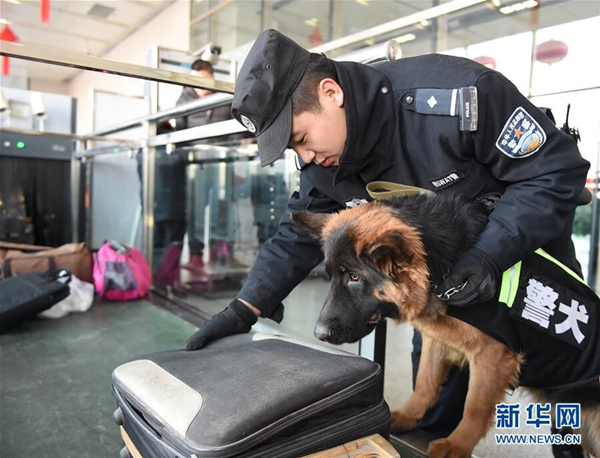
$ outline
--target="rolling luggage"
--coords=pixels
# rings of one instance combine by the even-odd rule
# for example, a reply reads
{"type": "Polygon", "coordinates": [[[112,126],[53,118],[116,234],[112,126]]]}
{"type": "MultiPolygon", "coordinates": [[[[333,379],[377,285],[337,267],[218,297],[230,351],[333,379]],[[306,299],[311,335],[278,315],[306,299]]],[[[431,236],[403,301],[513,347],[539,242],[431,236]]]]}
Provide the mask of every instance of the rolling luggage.
{"type": "Polygon", "coordinates": [[[49,308],[56,303],[70,295],[69,283],[71,276],[67,269],[49,271],[44,273],[32,272],[10,277],[0,281],[0,333],[5,331],[49,308]]]}
{"type": "Polygon", "coordinates": [[[377,433],[388,438],[390,416],[389,409],[383,398],[383,374],[379,365],[363,358],[344,352],[297,341],[283,337],[259,334],[243,334],[214,341],[199,351],[177,350],[157,353],[137,359],[118,367],[113,373],[113,392],[118,404],[114,417],[142,457],[250,458],[299,457],[377,433]]]}

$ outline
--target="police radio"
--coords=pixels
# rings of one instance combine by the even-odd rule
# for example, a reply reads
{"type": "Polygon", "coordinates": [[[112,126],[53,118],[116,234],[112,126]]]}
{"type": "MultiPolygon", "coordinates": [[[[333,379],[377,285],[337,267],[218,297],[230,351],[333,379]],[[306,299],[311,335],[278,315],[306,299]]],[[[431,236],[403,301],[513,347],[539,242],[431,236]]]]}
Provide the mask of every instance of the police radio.
{"type": "Polygon", "coordinates": [[[570,104],[568,104],[566,118],[565,122],[562,127],[561,130],[566,133],[577,143],[581,140],[579,129],[575,127],[570,127],[568,123],[570,110],[570,104]]]}
{"type": "MultiPolygon", "coordinates": [[[[568,104],[566,118],[565,122],[560,130],[568,134],[577,144],[581,139],[580,134],[578,128],[570,127],[568,123],[569,116],[570,112],[570,104],[568,104]]],[[[540,111],[541,111],[551,120],[554,125],[556,125],[556,121],[553,114],[551,109],[546,107],[538,107],[540,111]]]]}

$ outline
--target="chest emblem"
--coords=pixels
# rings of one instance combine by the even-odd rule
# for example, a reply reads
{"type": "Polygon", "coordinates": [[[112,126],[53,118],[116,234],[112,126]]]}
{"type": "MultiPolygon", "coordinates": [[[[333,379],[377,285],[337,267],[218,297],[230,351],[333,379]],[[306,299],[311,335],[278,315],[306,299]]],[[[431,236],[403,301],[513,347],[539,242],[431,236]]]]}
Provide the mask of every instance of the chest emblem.
{"type": "Polygon", "coordinates": [[[496,142],[496,147],[506,155],[512,158],[517,159],[530,156],[537,152],[543,145],[547,138],[545,132],[531,115],[521,107],[518,107],[509,118],[496,142]]]}

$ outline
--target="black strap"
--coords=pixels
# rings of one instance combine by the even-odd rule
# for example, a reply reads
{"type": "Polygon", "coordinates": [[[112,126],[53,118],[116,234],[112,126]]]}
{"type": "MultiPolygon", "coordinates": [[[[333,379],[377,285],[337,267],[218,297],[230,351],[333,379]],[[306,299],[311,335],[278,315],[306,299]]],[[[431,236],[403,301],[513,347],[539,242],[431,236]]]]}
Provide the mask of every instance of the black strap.
{"type": "Polygon", "coordinates": [[[5,260],[3,263],[2,267],[3,277],[4,279],[8,278],[12,276],[11,264],[10,260],[5,260]]]}

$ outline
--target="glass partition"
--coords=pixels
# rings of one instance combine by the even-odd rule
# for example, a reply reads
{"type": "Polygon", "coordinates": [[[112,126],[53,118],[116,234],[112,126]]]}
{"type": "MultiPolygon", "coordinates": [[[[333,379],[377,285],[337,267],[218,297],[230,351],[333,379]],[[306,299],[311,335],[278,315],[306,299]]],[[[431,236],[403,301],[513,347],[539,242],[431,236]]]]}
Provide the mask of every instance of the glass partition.
{"type": "Polygon", "coordinates": [[[106,240],[114,240],[143,250],[142,231],[143,227],[141,156],[135,149],[129,152],[100,155],[85,163],[88,170],[88,196],[89,202],[88,211],[89,225],[86,240],[91,249],[98,250],[106,240]]]}
{"type": "Polygon", "coordinates": [[[600,16],[541,29],[536,32],[535,43],[537,54],[536,59],[533,64],[533,75],[531,87],[531,95],[535,96],[545,94],[591,88],[600,86],[600,63],[597,58],[598,48],[600,41],[600,16]]]}
{"type": "MultiPolygon", "coordinates": [[[[286,157],[265,168],[260,167],[256,145],[249,139],[234,140],[217,144],[177,148],[168,155],[166,148],[157,148],[155,160],[154,248],[154,273],[155,285],[166,289],[190,307],[208,316],[218,313],[236,296],[247,276],[263,243],[276,233],[280,219],[287,211],[287,203],[298,182],[299,173],[295,165],[294,153],[288,150],[286,157]]],[[[280,326],[269,320],[260,320],[258,331],[275,332],[312,340],[314,326],[323,303],[328,284],[323,268],[317,267],[310,276],[295,289],[286,300],[286,318],[280,326]]],[[[348,351],[358,352],[358,344],[345,346],[348,351]]]]}

